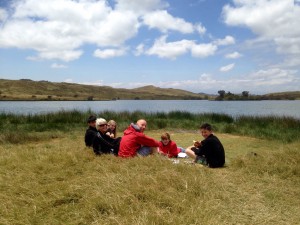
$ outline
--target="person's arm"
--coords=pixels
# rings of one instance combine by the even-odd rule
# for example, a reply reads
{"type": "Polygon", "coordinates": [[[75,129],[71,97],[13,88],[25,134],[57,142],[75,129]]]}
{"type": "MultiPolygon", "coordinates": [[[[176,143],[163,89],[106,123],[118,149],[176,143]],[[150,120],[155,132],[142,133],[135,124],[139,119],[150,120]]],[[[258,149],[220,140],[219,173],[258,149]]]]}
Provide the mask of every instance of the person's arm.
{"type": "Polygon", "coordinates": [[[144,146],[153,147],[159,147],[159,142],[154,139],[143,134],[139,133],[137,136],[137,142],[142,145],[144,146]]]}
{"type": "Polygon", "coordinates": [[[93,139],[95,135],[94,134],[90,129],[87,129],[85,135],[85,144],[86,146],[91,147],[92,145],[93,139]]]}
{"type": "Polygon", "coordinates": [[[163,146],[162,142],[159,142],[159,145],[157,149],[157,152],[162,155],[166,155],[163,150],[163,146]]]}
{"type": "Polygon", "coordinates": [[[92,143],[94,153],[97,155],[101,155],[102,151],[101,153],[101,146],[99,138],[96,136],[93,141],[93,145],[92,143]]]}

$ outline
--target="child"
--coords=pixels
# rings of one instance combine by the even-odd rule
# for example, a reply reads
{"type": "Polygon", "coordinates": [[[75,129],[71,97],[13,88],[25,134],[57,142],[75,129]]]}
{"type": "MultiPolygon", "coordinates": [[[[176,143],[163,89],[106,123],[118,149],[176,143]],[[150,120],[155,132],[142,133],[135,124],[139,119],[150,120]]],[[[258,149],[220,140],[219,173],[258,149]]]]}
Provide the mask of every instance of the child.
{"type": "Polygon", "coordinates": [[[186,154],[190,157],[196,160],[195,161],[195,162],[213,168],[219,167],[223,167],[225,163],[225,155],[224,148],[222,144],[218,138],[213,134],[211,125],[207,123],[205,123],[201,125],[200,130],[201,133],[204,138],[204,140],[200,141],[194,141],[194,146],[191,146],[186,149],[186,154]]]}
{"type": "Polygon", "coordinates": [[[106,134],[112,138],[116,138],[117,134],[117,124],[114,120],[110,120],[107,125],[108,125],[107,133],[106,134]]]}
{"type": "Polygon", "coordinates": [[[170,139],[170,134],[166,132],[161,135],[161,141],[159,143],[158,153],[164,155],[168,156],[170,158],[177,158],[179,152],[181,152],[180,148],[178,148],[175,142],[170,139]]]}

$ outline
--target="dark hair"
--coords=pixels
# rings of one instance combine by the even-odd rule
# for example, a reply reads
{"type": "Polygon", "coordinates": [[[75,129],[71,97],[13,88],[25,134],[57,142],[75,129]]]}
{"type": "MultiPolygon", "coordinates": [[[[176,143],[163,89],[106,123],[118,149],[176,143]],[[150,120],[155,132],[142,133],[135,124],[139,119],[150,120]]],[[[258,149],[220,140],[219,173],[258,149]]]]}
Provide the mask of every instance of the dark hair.
{"type": "Polygon", "coordinates": [[[206,123],[202,124],[200,127],[200,129],[204,129],[210,131],[212,131],[212,126],[210,124],[206,123]]]}
{"type": "Polygon", "coordinates": [[[95,121],[97,120],[95,119],[97,119],[95,115],[90,115],[87,120],[87,124],[88,123],[95,121]]]}

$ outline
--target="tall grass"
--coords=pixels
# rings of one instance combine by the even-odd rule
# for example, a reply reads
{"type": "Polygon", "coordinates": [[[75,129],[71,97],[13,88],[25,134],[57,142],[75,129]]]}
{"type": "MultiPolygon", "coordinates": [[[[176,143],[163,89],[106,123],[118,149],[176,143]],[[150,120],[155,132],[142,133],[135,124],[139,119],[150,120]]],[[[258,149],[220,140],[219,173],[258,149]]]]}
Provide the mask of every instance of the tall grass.
{"type": "Polygon", "coordinates": [[[218,132],[249,136],[273,140],[275,139],[286,143],[296,141],[300,139],[300,120],[289,117],[265,116],[247,116],[233,117],[227,114],[209,113],[192,113],[179,111],[175,111],[167,113],[162,112],[148,113],[140,111],[130,112],[126,111],[122,112],[107,111],[95,112],[90,111],[82,112],[75,110],[71,111],[61,111],[53,113],[29,115],[20,115],[0,113],[0,141],[15,143],[12,141],[22,136],[23,140],[31,140],[31,137],[21,134],[39,132],[69,132],[76,129],[82,129],[86,124],[86,119],[91,113],[108,120],[113,118],[118,124],[119,133],[126,129],[129,124],[141,118],[145,118],[148,122],[148,130],[165,129],[198,130],[200,125],[205,122],[211,123],[215,131],[218,132]],[[12,135],[16,135],[15,139],[12,135]]]}
{"type": "Polygon", "coordinates": [[[281,140],[285,142],[291,142],[295,140],[300,140],[300,120],[289,117],[263,116],[265,117],[251,116],[241,116],[236,119],[235,124],[238,130],[238,134],[247,135],[260,138],[272,139],[281,140]]]}

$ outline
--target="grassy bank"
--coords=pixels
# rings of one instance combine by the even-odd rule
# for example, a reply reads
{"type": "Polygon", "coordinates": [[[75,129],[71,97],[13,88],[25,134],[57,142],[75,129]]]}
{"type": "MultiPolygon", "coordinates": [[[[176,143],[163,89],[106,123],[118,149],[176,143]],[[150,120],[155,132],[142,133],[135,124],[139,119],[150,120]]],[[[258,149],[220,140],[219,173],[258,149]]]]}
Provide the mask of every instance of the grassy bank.
{"type": "MultiPolygon", "coordinates": [[[[300,220],[300,199],[296,196],[300,196],[300,156],[299,152],[300,140],[292,142],[286,144],[277,140],[268,140],[222,133],[216,133],[223,143],[226,150],[226,167],[221,169],[210,169],[186,163],[182,159],[178,165],[163,157],[155,156],[144,158],[122,159],[111,156],[95,157],[92,151],[84,146],[83,137],[85,127],[83,124],[80,129],[71,130],[65,133],[61,131],[45,131],[44,136],[56,133],[53,137],[18,144],[4,143],[0,144],[0,224],[8,225],[19,224],[62,224],[125,224],[246,224],[298,224],[300,220]]],[[[185,147],[191,144],[191,140],[199,138],[199,134],[194,130],[183,130],[177,129],[167,129],[179,145],[185,147]]],[[[152,130],[146,132],[158,140],[160,133],[166,129],[152,130]]]]}
{"type": "Polygon", "coordinates": [[[267,224],[299,224],[300,198],[300,123],[297,119],[281,117],[233,117],[223,114],[193,114],[186,112],[154,113],[134,112],[96,112],[63,111],[41,115],[28,115],[0,114],[0,224],[7,225],[24,224],[71,224],[125,224],[267,224]],[[199,124],[206,122],[212,123],[218,136],[224,145],[226,153],[226,167],[221,169],[211,169],[191,164],[189,159],[181,159],[179,164],[173,164],[171,160],[156,155],[145,158],[122,159],[112,156],[95,157],[91,149],[85,148],[83,138],[86,127],[86,119],[92,112],[98,116],[118,121],[120,135],[130,122],[135,121],[140,117],[149,120],[147,134],[159,140],[161,132],[169,131],[179,146],[186,147],[192,144],[192,140],[201,138],[198,131],[199,124]]]}

